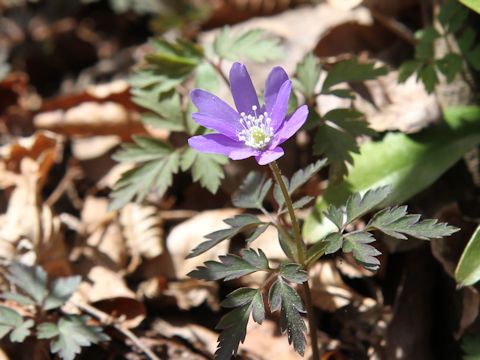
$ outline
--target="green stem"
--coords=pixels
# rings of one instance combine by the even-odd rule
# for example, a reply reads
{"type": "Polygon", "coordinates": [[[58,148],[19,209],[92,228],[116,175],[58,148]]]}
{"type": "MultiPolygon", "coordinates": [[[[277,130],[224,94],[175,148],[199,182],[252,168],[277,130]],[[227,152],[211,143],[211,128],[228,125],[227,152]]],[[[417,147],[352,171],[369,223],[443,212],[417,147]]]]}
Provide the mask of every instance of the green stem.
{"type": "MultiPolygon", "coordinates": [[[[305,266],[305,245],[302,239],[299,225],[294,210],[292,201],[282,177],[281,172],[276,162],[275,161],[269,164],[273,174],[273,175],[283,194],[293,228],[294,238],[297,250],[297,259],[301,265],[305,266]]],[[[315,316],[311,293],[308,281],[302,284],[304,290],[307,315],[309,326],[309,332],[311,341],[312,353],[312,360],[320,360],[318,346],[317,333],[315,316]]]]}
{"type": "Polygon", "coordinates": [[[298,223],[293,206],[292,201],[285,184],[282,178],[280,169],[275,161],[270,163],[270,167],[274,176],[275,180],[279,186],[281,190],[284,197],[293,228],[294,238],[296,245],[298,262],[303,266],[305,262],[305,247],[301,237],[300,229],[298,223]]]}

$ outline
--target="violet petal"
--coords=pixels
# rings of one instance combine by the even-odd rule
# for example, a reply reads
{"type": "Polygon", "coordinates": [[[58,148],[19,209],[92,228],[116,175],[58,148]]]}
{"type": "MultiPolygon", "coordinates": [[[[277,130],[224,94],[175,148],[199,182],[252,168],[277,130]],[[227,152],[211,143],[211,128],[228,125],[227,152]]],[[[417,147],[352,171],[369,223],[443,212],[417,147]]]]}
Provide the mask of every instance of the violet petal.
{"type": "Polygon", "coordinates": [[[246,68],[243,64],[238,63],[234,63],[230,71],[230,86],[232,95],[238,112],[244,112],[247,114],[253,114],[252,106],[257,106],[257,109],[260,109],[257,95],[249,74],[246,68]]]}
{"type": "Polygon", "coordinates": [[[284,155],[284,150],[280,147],[275,147],[275,148],[263,151],[257,157],[256,155],[256,160],[259,165],[265,165],[269,163],[274,161],[284,155]]]}
{"type": "Polygon", "coordinates": [[[256,156],[260,154],[262,152],[261,151],[248,147],[244,147],[246,148],[235,150],[233,150],[229,155],[229,157],[233,160],[242,160],[252,156],[256,156]]]}
{"type": "Polygon", "coordinates": [[[286,80],[281,86],[277,97],[274,105],[270,114],[271,121],[271,125],[275,132],[281,127],[287,114],[288,103],[291,91],[292,84],[290,80],[286,80]]]}
{"type": "Polygon", "coordinates": [[[237,140],[237,133],[242,130],[241,125],[238,119],[235,121],[226,120],[223,118],[212,117],[212,115],[201,112],[192,114],[192,119],[200,125],[212,130],[216,131],[227,136],[233,140],[237,140]]]}
{"type": "Polygon", "coordinates": [[[229,105],[215,95],[207,91],[200,89],[195,89],[190,92],[190,96],[194,104],[199,110],[199,112],[206,113],[219,118],[223,118],[234,121],[238,118],[238,113],[229,105]]]}
{"type": "Polygon", "coordinates": [[[265,85],[264,96],[265,110],[270,114],[274,106],[280,89],[283,84],[289,79],[287,74],[283,68],[277,66],[272,69],[266,81],[265,85]]]}
{"type": "Polygon", "coordinates": [[[270,146],[274,147],[282,143],[291,137],[302,127],[306,120],[308,115],[309,110],[307,105],[303,105],[296,110],[290,117],[290,118],[285,121],[282,126],[275,135],[275,137],[272,142],[270,146]]]}
{"type": "Polygon", "coordinates": [[[239,150],[245,148],[245,146],[242,142],[235,141],[224,135],[220,134],[206,134],[208,135],[194,136],[188,139],[188,142],[191,147],[200,152],[220,154],[228,156],[231,152],[235,150],[239,150]]]}

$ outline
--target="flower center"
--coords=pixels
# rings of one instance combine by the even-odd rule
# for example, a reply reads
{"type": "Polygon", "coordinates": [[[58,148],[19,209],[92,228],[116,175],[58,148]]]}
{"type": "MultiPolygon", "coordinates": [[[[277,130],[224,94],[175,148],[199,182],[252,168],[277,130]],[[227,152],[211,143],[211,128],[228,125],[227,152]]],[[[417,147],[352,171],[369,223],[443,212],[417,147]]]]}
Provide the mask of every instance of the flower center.
{"type": "Polygon", "coordinates": [[[259,150],[264,149],[270,141],[273,135],[273,129],[270,125],[271,119],[266,111],[258,116],[257,111],[257,106],[253,105],[252,108],[254,115],[247,115],[243,112],[239,115],[241,116],[239,120],[243,128],[237,135],[239,140],[244,142],[249,147],[259,150]]]}

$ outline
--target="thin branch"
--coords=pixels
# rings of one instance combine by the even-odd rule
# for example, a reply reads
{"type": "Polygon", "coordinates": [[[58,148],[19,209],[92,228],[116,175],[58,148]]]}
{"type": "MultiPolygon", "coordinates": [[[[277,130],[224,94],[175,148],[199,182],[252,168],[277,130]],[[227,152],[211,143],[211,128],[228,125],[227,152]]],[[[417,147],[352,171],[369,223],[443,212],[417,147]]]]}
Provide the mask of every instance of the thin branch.
{"type": "Polygon", "coordinates": [[[123,326],[119,320],[100,310],[88,304],[70,300],[69,302],[73,305],[86,313],[96,318],[103,324],[107,326],[112,326],[133,342],[133,344],[139,348],[150,360],[160,360],[160,358],[155,355],[133,332],[123,326]]]}

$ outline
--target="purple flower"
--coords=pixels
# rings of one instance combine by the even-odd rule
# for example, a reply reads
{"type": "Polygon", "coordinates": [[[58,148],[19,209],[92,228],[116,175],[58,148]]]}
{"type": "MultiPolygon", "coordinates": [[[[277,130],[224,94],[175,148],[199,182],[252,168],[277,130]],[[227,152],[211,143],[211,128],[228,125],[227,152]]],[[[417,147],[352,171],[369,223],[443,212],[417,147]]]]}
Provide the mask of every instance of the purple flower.
{"type": "Polygon", "coordinates": [[[256,92],[246,68],[243,64],[234,63],[230,72],[230,87],[237,111],[213,94],[200,89],[193,90],[190,95],[193,102],[199,111],[193,114],[192,118],[199,124],[217,133],[191,137],[188,141],[189,145],[198,151],[225,155],[234,160],[239,160],[254,156],[259,165],[265,165],[283,156],[284,152],[280,145],[295,134],[305,122],[308,114],[308,109],[306,105],[300,107],[291,115],[287,117],[287,108],[291,90],[291,83],[285,71],[280,67],[273,68],[268,77],[265,85],[264,98],[265,104],[260,106],[256,92]]]}

